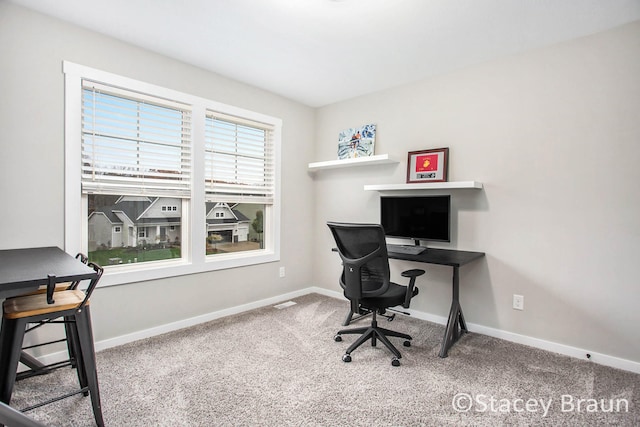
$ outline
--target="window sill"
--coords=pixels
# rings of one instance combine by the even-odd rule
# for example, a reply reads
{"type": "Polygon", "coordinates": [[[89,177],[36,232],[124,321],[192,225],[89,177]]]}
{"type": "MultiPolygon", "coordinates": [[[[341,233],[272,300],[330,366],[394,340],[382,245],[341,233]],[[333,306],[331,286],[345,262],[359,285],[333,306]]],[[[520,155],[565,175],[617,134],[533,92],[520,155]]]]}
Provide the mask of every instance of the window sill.
{"type": "Polygon", "coordinates": [[[243,254],[213,255],[198,262],[174,261],[165,261],[141,264],[134,267],[130,265],[116,266],[106,266],[104,274],[100,281],[99,287],[111,286],[180,276],[254,265],[280,261],[279,255],[272,251],[260,250],[251,255],[243,254]]]}

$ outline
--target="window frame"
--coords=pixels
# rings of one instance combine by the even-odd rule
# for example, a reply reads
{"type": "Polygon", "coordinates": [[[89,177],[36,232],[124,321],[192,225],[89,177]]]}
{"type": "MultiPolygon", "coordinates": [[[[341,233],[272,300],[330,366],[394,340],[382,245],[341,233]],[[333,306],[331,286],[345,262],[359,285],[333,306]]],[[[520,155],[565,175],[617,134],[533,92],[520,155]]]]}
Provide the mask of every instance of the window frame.
{"type": "Polygon", "coordinates": [[[65,81],[65,223],[65,251],[69,253],[86,252],[88,231],[87,213],[88,209],[88,197],[81,192],[81,154],[82,80],[87,79],[129,90],[173,100],[190,105],[192,109],[192,132],[191,149],[192,154],[191,197],[182,201],[182,258],[120,266],[107,266],[99,286],[107,286],[253,265],[280,261],[281,183],[281,137],[282,119],[174,90],[63,60],[63,69],[65,81]],[[204,159],[205,142],[205,117],[208,110],[219,111],[230,115],[273,125],[275,172],[275,193],[272,205],[266,207],[264,229],[269,231],[269,243],[264,249],[207,256],[205,248],[206,240],[204,159]]]}

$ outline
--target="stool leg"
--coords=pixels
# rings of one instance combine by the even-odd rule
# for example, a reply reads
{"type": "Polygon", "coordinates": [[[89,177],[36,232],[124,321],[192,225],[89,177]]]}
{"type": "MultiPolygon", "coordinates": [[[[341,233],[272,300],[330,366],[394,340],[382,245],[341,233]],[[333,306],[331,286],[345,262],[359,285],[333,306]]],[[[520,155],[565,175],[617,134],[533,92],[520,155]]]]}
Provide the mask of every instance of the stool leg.
{"type": "MultiPolygon", "coordinates": [[[[72,361],[72,365],[76,370],[80,386],[80,388],[88,387],[87,375],[86,373],[85,366],[79,346],[79,340],[78,331],[75,324],[75,317],[71,316],[67,316],[65,319],[65,325],[69,355],[72,361]]],[[[85,392],[84,395],[87,396],[89,392],[85,392]]]]}
{"type": "Polygon", "coordinates": [[[26,326],[26,322],[22,319],[13,320],[11,319],[3,319],[0,331],[0,401],[9,405],[16,378],[18,365],[26,326]]]}
{"type": "Polygon", "coordinates": [[[72,341],[77,338],[73,334],[74,329],[71,324],[74,320],[72,316],[64,316],[64,322],[65,332],[67,339],[67,344],[70,362],[72,367],[75,368],[76,366],[77,341],[72,341]]]}
{"type": "Polygon", "coordinates": [[[80,355],[86,376],[95,419],[98,427],[104,427],[104,422],[101,409],[95,354],[91,322],[90,308],[88,305],[77,311],[75,315],[75,325],[78,334],[80,351],[80,355]]]}

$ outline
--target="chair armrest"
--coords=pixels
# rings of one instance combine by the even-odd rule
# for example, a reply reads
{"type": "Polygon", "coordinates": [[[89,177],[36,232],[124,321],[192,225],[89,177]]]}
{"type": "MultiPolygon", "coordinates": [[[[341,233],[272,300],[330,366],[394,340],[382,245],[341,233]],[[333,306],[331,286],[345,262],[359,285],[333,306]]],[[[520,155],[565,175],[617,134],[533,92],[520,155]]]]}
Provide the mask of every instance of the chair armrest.
{"type": "Polygon", "coordinates": [[[405,296],[405,300],[403,304],[403,308],[409,308],[411,299],[413,295],[415,283],[416,278],[424,274],[425,274],[425,270],[417,269],[411,269],[401,273],[402,276],[410,278],[410,281],[407,287],[406,295],[405,296]]]}

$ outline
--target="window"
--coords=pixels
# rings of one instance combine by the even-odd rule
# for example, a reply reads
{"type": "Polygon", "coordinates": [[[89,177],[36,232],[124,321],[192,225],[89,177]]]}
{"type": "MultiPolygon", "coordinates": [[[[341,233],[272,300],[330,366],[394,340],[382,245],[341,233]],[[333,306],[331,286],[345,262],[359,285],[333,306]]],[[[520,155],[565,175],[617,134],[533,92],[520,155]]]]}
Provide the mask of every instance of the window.
{"type": "Polygon", "coordinates": [[[82,83],[82,191],[89,199],[88,218],[88,239],[86,250],[89,260],[105,266],[111,259],[118,258],[127,264],[181,258],[181,239],[167,240],[165,228],[170,222],[181,224],[181,215],[161,215],[158,208],[165,212],[172,210],[166,202],[187,203],[190,195],[191,112],[189,106],[84,79],[82,83]],[[108,228],[112,224],[122,224],[139,231],[135,233],[104,241],[102,228],[108,228]]]}
{"type": "Polygon", "coordinates": [[[271,215],[275,191],[274,145],[273,141],[274,127],[269,124],[244,119],[208,110],[205,123],[205,188],[206,196],[207,238],[206,255],[214,255],[263,249],[265,245],[263,229],[265,218],[271,215]]]}
{"type": "Polygon", "coordinates": [[[279,260],[279,152],[281,123],[279,119],[93,69],[65,62],[65,194],[65,249],[69,252],[86,252],[90,259],[106,266],[105,284],[120,283],[275,261],[279,260]],[[117,265],[109,266],[109,259],[121,259],[117,265]]]}

